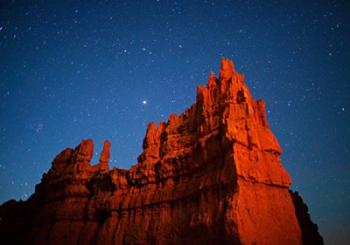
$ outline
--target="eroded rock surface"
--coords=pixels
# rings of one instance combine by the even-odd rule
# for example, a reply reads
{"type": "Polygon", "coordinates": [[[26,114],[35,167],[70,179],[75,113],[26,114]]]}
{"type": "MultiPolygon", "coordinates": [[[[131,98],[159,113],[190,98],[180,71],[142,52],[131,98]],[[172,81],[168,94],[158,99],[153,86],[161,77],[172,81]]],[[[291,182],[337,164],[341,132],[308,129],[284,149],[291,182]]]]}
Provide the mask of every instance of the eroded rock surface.
{"type": "MultiPolygon", "coordinates": [[[[9,243],[20,242],[24,244],[223,244],[298,244],[306,243],[319,244],[323,242],[310,234],[305,241],[305,232],[312,223],[309,216],[297,212],[306,208],[300,197],[288,192],[292,180],[280,162],[281,147],[269,128],[265,110],[265,103],[261,100],[254,100],[244,81],[244,77],[235,70],[232,61],[222,58],[219,79],[211,72],[207,85],[198,87],[196,102],[181,115],[172,114],[167,122],[149,124],[143,144],[143,151],[138,158],[138,162],[128,170],[115,168],[109,169],[108,162],[110,158],[110,142],[105,140],[99,163],[92,166],[90,162],[93,152],[93,143],[91,139],[83,140],[75,149],[67,148],[56,156],[48,173],[43,175],[41,183],[36,186],[35,193],[25,202],[9,201],[0,207],[0,230],[2,239],[9,243]]],[[[313,226],[311,232],[318,235],[317,226],[313,226]]]]}

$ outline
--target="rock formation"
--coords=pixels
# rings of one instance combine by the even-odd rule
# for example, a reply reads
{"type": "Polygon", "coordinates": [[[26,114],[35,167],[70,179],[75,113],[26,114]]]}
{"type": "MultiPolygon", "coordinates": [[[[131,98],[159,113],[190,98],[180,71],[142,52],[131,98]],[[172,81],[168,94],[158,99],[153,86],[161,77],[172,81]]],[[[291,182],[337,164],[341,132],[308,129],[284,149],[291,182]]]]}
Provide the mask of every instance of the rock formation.
{"type": "Polygon", "coordinates": [[[280,160],[281,148],[269,128],[265,110],[265,103],[261,100],[254,100],[244,81],[244,77],[235,70],[232,61],[222,58],[219,79],[211,72],[207,85],[198,87],[196,102],[181,115],[172,114],[167,122],[149,124],[143,144],[143,151],[138,158],[138,162],[128,170],[114,168],[108,169],[110,143],[105,141],[99,163],[95,165],[90,164],[93,151],[93,143],[91,139],[83,140],[75,149],[67,148],[56,156],[48,173],[44,174],[33,195],[25,202],[8,201],[0,207],[0,229],[2,240],[9,244],[193,244],[321,244],[322,240],[315,225],[311,222],[307,209],[300,196],[289,191],[291,180],[280,160]]]}

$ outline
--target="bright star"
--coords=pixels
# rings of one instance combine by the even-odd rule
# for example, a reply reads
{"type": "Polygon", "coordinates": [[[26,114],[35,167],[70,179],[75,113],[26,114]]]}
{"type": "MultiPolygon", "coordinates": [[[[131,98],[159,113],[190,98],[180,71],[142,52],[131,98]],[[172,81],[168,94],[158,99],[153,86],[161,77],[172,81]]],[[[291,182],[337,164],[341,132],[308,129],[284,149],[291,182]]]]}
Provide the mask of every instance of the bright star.
{"type": "Polygon", "coordinates": [[[146,99],[145,101],[144,99],[142,102],[143,105],[146,105],[147,103],[146,99]]]}

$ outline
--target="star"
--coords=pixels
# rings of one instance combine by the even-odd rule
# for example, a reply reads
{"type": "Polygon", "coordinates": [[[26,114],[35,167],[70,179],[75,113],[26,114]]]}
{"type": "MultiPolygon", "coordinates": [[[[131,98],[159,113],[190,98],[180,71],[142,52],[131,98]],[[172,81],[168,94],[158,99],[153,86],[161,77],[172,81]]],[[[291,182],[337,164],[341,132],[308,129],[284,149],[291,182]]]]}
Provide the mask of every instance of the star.
{"type": "Polygon", "coordinates": [[[146,105],[147,103],[146,99],[145,101],[144,99],[142,102],[143,105],[146,105]]]}
{"type": "Polygon", "coordinates": [[[42,123],[39,123],[37,124],[35,129],[36,133],[39,133],[43,130],[44,126],[42,123]]]}

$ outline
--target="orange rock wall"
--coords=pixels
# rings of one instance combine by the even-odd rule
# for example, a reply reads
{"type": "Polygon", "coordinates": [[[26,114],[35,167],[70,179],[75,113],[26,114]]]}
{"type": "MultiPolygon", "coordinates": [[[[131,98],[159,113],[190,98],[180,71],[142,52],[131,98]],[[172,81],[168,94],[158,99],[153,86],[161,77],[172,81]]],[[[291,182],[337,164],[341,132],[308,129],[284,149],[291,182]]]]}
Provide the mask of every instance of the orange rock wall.
{"type": "MultiPolygon", "coordinates": [[[[67,148],[55,158],[48,173],[43,175],[42,181],[28,201],[22,204],[6,203],[0,208],[0,214],[5,218],[0,221],[0,226],[6,226],[7,231],[13,231],[20,223],[20,242],[31,244],[241,244],[302,244],[303,235],[289,189],[291,180],[280,161],[281,148],[268,126],[265,110],[265,105],[262,100],[254,101],[244,81],[244,77],[235,70],[232,61],[222,58],[219,79],[211,72],[207,85],[198,87],[197,92],[196,103],[180,115],[171,115],[168,121],[157,124],[149,123],[143,145],[143,151],[138,158],[138,163],[132,166],[130,170],[110,169],[108,165],[111,144],[105,140],[99,163],[95,165],[90,164],[93,151],[93,143],[90,139],[84,140],[74,149],[67,148]],[[24,214],[22,218],[13,213],[18,209],[24,214]]],[[[3,235],[11,242],[11,236],[3,235]]]]}

